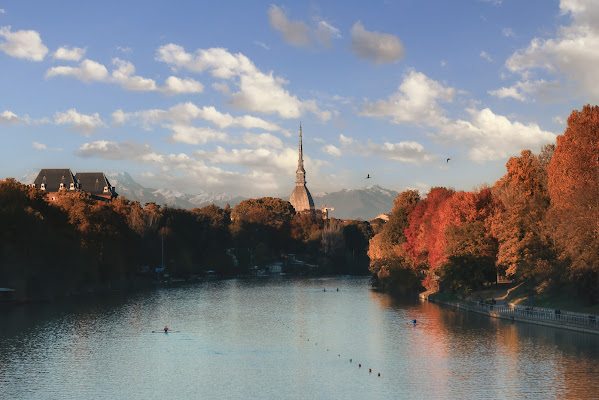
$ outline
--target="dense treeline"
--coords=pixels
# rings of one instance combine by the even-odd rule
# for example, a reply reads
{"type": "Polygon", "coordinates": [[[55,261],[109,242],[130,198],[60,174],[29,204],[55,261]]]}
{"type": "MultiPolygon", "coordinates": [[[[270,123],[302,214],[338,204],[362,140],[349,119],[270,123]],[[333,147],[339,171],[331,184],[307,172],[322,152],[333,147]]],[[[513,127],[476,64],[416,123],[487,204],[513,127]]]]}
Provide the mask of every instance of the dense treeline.
{"type": "Polygon", "coordinates": [[[468,293],[496,280],[496,276],[505,276],[516,281],[528,281],[546,285],[565,284],[575,286],[583,297],[593,303],[599,302],[599,106],[584,106],[582,111],[574,111],[569,118],[566,132],[557,138],[557,144],[544,146],[538,155],[526,149],[508,161],[506,174],[491,187],[484,187],[468,192],[439,187],[432,188],[423,200],[416,191],[404,191],[397,198],[389,221],[370,243],[371,271],[380,284],[390,289],[406,291],[423,289],[468,293]]]}
{"type": "Polygon", "coordinates": [[[296,272],[308,272],[297,260],[319,266],[309,271],[320,274],[333,273],[368,274],[367,246],[373,233],[369,223],[361,221],[324,220],[321,213],[296,214],[289,202],[273,198],[250,199],[242,202],[233,209],[212,205],[189,210],[136,202],[121,198],[106,202],[95,200],[83,192],[60,192],[52,203],[45,201],[45,193],[9,178],[0,182],[0,287],[16,288],[20,300],[45,299],[72,293],[130,287],[150,283],[168,273],[170,278],[190,278],[212,271],[220,275],[242,275],[275,262],[282,262],[286,268],[293,260],[296,272]],[[167,268],[159,275],[154,272],[163,265],[167,268]]]}

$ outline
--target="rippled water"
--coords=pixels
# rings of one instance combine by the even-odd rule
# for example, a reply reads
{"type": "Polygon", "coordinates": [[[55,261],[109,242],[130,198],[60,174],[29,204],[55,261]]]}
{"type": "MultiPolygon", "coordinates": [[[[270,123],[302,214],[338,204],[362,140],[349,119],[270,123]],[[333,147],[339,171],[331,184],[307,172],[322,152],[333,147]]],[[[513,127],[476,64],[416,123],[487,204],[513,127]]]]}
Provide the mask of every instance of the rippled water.
{"type": "Polygon", "coordinates": [[[334,398],[353,399],[428,398],[447,399],[599,398],[599,337],[557,329],[490,319],[483,316],[444,309],[432,304],[413,301],[393,301],[389,296],[371,291],[368,279],[356,278],[310,279],[229,280],[100,299],[90,298],[78,302],[25,306],[0,311],[0,398],[23,399],[316,399],[334,398]],[[172,330],[167,335],[159,331],[166,325],[172,330]]]}

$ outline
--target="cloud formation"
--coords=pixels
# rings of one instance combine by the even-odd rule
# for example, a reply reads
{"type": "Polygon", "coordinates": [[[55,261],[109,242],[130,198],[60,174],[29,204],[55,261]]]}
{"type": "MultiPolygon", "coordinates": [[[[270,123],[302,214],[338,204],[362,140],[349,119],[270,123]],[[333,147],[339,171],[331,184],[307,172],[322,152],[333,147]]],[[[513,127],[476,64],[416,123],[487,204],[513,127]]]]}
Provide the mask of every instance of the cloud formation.
{"type": "Polygon", "coordinates": [[[23,122],[18,116],[18,115],[10,111],[6,110],[0,113],[0,125],[5,125],[22,123],[23,122]]]}
{"type": "Polygon", "coordinates": [[[374,31],[367,31],[359,20],[352,27],[350,32],[352,41],[352,45],[351,49],[357,58],[364,59],[376,64],[389,63],[398,61],[403,57],[404,53],[403,45],[400,39],[392,34],[382,33],[374,31]]]}
{"type": "Polygon", "coordinates": [[[42,61],[48,52],[48,48],[44,45],[38,32],[33,30],[22,30],[11,32],[11,26],[6,26],[4,27],[0,27],[0,38],[4,38],[4,41],[0,42],[0,50],[13,57],[22,58],[33,61],[42,61]]]}
{"type": "Polygon", "coordinates": [[[438,104],[439,101],[451,101],[455,94],[455,89],[443,87],[440,83],[431,79],[424,74],[412,70],[409,74],[405,76],[397,91],[386,100],[379,100],[374,103],[366,103],[360,114],[365,116],[384,117],[390,117],[392,122],[397,124],[406,123],[430,123],[430,121],[438,121],[442,116],[444,111],[438,104]]]}
{"type": "Polygon", "coordinates": [[[86,50],[85,48],[74,47],[70,48],[67,46],[63,46],[56,50],[52,55],[54,59],[61,60],[76,61],[80,61],[85,54],[86,50]]]}
{"type": "Polygon", "coordinates": [[[319,110],[314,100],[301,101],[282,87],[288,82],[282,78],[274,76],[273,72],[264,73],[257,68],[249,58],[240,53],[233,54],[222,48],[200,49],[193,54],[187,53],[183,47],[172,43],[160,47],[157,51],[156,59],[178,68],[184,68],[192,72],[201,73],[208,70],[214,78],[231,81],[238,86],[238,91],[231,94],[230,102],[234,107],[260,113],[269,114],[275,113],[284,118],[298,118],[306,111],[311,111],[321,119],[326,121],[331,118],[331,112],[319,110]]]}
{"type": "Polygon", "coordinates": [[[334,157],[339,157],[342,155],[342,151],[340,149],[333,145],[330,144],[328,145],[323,146],[322,151],[334,157]]]}
{"type": "MultiPolygon", "coordinates": [[[[139,164],[158,167],[161,172],[157,175],[152,173],[153,181],[162,180],[167,181],[169,187],[178,187],[189,194],[189,182],[202,182],[202,188],[210,190],[225,190],[235,192],[240,191],[249,195],[278,190],[282,173],[273,173],[273,168],[278,168],[283,164],[287,169],[289,162],[285,159],[291,156],[289,148],[278,154],[271,151],[241,149],[235,153],[219,148],[213,152],[197,152],[198,157],[192,157],[184,153],[172,154],[162,153],[153,149],[149,144],[140,144],[134,141],[118,142],[101,140],[96,142],[85,143],[74,153],[78,156],[84,158],[101,158],[111,160],[130,160],[139,164]],[[243,172],[229,171],[219,167],[207,165],[205,161],[225,164],[229,161],[238,166],[255,165],[259,168],[249,169],[243,172]],[[263,166],[262,161],[268,163],[263,166]]],[[[293,152],[296,158],[297,153],[293,152]]]]}
{"type": "Polygon", "coordinates": [[[523,149],[537,150],[546,144],[555,142],[556,135],[548,131],[544,131],[535,123],[523,124],[519,122],[513,122],[504,116],[494,114],[488,107],[482,110],[470,109],[471,118],[468,122],[464,120],[446,121],[439,129],[438,138],[444,141],[459,143],[468,147],[468,156],[471,160],[479,162],[507,158],[518,153],[523,149]]]}
{"type": "Polygon", "coordinates": [[[32,145],[36,150],[46,150],[47,148],[48,147],[44,144],[37,142],[33,142],[32,145]]]}
{"type": "Polygon", "coordinates": [[[272,4],[268,11],[269,23],[272,28],[281,32],[285,41],[292,45],[302,47],[311,47],[319,44],[328,47],[334,38],[341,38],[340,31],[329,23],[323,19],[315,18],[316,26],[311,27],[303,21],[290,21],[281,8],[272,4]]]}
{"type": "Polygon", "coordinates": [[[204,89],[203,85],[199,82],[189,78],[182,79],[174,76],[169,76],[165,81],[164,86],[158,86],[155,80],[135,75],[135,68],[132,63],[115,57],[112,61],[115,68],[110,75],[105,66],[95,61],[87,59],[83,60],[77,67],[61,66],[50,68],[46,73],[46,78],[52,78],[58,76],[71,76],[83,82],[99,81],[104,82],[116,83],[126,90],[131,91],[138,91],[149,92],[154,91],[163,93],[167,95],[173,95],[191,93],[201,93],[204,89]]]}
{"type": "MultiPolygon", "coordinates": [[[[593,0],[560,0],[560,13],[571,16],[571,24],[567,26],[561,26],[554,37],[548,39],[534,38],[527,47],[516,51],[509,57],[505,64],[509,71],[520,75],[523,79],[518,83],[523,83],[532,79],[536,75],[545,74],[559,80],[563,80],[573,82],[579,95],[595,102],[599,101],[599,85],[596,84],[599,79],[599,26],[599,3],[593,0]]],[[[517,94],[509,96],[523,101],[529,97],[523,90],[524,87],[516,83],[511,90],[517,94]]],[[[541,97],[544,93],[533,93],[541,97]]]]}
{"type": "Polygon", "coordinates": [[[69,129],[74,130],[83,134],[86,136],[90,136],[96,129],[107,127],[107,126],[100,118],[98,112],[91,115],[80,114],[74,108],[68,110],[64,113],[58,112],[54,114],[54,123],[57,125],[65,125],[69,126],[69,129]]]}
{"type": "MultiPolygon", "coordinates": [[[[488,107],[482,110],[471,109],[467,110],[471,117],[471,120],[453,119],[447,117],[446,110],[439,105],[439,101],[451,101],[456,93],[455,89],[445,87],[420,72],[411,71],[404,79],[397,92],[391,95],[388,99],[366,104],[360,115],[391,118],[391,122],[396,124],[413,123],[432,128],[437,133],[432,136],[438,141],[455,143],[465,146],[468,150],[468,157],[472,160],[480,162],[505,158],[518,153],[523,149],[535,150],[545,144],[554,142],[557,135],[543,130],[536,124],[523,124],[519,122],[513,122],[504,116],[494,114],[488,107]]],[[[397,150],[400,155],[404,151],[420,152],[422,161],[429,160],[416,144],[410,142],[399,147],[386,143],[381,147],[373,147],[373,151],[388,155],[397,150]]],[[[508,96],[514,93],[507,92],[495,94],[508,96]]],[[[408,158],[402,155],[394,159],[403,160],[408,158]]]]}

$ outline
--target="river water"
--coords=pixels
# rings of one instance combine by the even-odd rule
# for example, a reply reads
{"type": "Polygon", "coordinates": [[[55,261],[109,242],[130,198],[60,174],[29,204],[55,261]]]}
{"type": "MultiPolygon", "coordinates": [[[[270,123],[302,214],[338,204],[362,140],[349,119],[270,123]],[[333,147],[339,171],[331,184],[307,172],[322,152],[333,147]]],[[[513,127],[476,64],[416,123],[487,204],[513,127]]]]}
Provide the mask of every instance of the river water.
{"type": "Polygon", "coordinates": [[[164,288],[146,292],[57,302],[49,305],[30,305],[0,310],[0,398],[13,399],[408,399],[599,399],[599,337],[552,328],[502,321],[475,314],[454,311],[414,300],[396,300],[371,290],[368,278],[345,278],[323,279],[270,279],[213,281],[175,288],[164,288]],[[169,334],[161,332],[166,324],[169,328],[169,334]]]}

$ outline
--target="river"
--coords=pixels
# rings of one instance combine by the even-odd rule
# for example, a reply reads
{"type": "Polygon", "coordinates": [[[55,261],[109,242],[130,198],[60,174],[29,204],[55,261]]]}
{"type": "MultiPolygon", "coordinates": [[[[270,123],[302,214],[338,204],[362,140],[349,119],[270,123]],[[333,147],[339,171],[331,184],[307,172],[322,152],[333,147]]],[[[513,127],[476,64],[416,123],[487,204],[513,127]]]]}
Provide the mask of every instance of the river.
{"type": "Polygon", "coordinates": [[[43,305],[26,305],[0,310],[0,397],[8,399],[403,399],[584,399],[599,398],[599,336],[494,319],[475,314],[456,311],[415,300],[396,300],[370,289],[369,279],[340,277],[324,279],[267,278],[251,280],[216,280],[193,285],[142,292],[62,301],[43,305]],[[169,326],[169,334],[162,331],[165,325],[169,326]]]}

